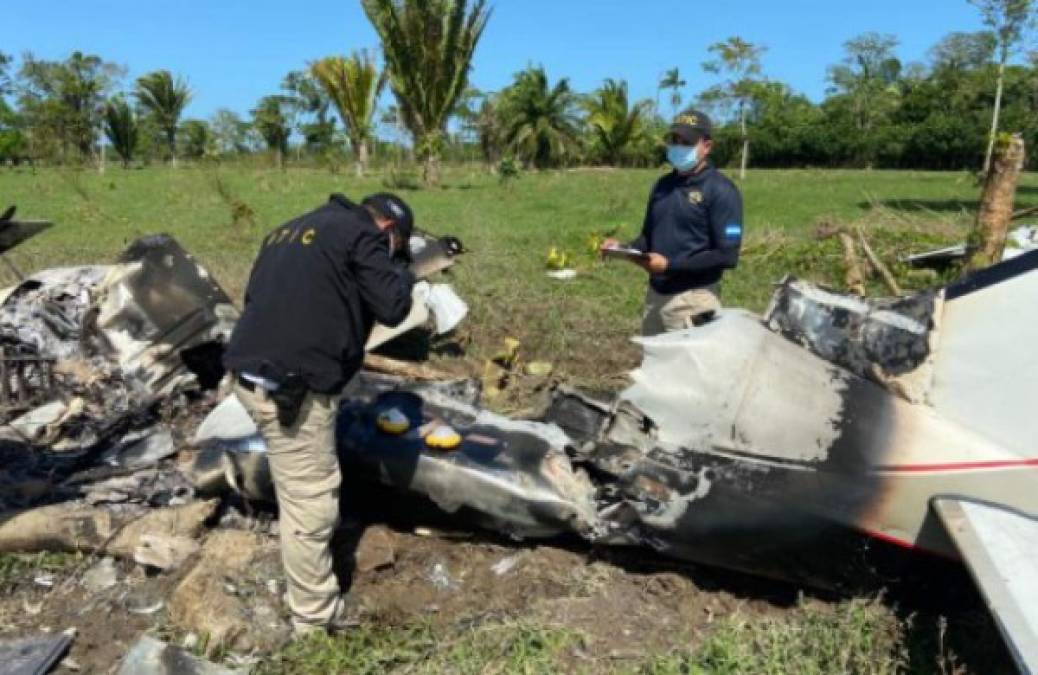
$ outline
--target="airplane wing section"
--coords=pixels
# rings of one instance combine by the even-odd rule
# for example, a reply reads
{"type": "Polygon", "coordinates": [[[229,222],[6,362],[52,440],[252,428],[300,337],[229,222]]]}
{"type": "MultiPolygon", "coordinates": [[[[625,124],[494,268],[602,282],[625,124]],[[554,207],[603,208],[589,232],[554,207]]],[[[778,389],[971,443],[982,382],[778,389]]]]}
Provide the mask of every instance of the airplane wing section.
{"type": "Polygon", "coordinates": [[[932,502],[933,506],[979,587],[1019,668],[1026,673],[1038,673],[1038,519],[997,505],[947,497],[937,497],[932,502]]]}

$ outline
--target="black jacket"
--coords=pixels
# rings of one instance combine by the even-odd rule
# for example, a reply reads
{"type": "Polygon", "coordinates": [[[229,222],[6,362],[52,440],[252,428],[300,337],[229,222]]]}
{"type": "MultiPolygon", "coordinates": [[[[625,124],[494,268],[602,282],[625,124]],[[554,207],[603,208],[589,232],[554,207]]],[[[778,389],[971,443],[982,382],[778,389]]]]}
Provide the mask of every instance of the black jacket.
{"type": "Polygon", "coordinates": [[[650,284],[658,293],[673,294],[710,285],[719,281],[724,270],[736,267],[743,234],[742,198],[735,185],[711,165],[697,174],[683,175],[675,171],[660,178],[653,188],[648,202],[641,236],[629,245],[640,250],[658,253],[668,258],[669,265],[666,273],[650,276],[650,284]]]}
{"type": "Polygon", "coordinates": [[[388,238],[377,227],[366,209],[335,193],[325,205],[274,230],[265,239],[251,273],[245,295],[244,311],[234,330],[224,357],[224,366],[235,372],[247,372],[277,381],[291,371],[302,375],[311,391],[337,394],[361,366],[366,342],[375,320],[392,327],[409,315],[414,278],[406,268],[390,260],[388,238]]]}

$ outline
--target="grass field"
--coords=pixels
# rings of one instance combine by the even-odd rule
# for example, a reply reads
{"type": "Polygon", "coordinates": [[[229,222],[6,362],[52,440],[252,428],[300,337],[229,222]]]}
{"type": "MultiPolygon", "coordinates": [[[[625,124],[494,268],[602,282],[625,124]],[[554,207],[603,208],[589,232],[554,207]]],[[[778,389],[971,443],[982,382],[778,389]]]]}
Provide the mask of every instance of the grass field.
{"type": "MultiPolygon", "coordinates": [[[[591,170],[524,175],[507,186],[475,167],[448,169],[442,188],[401,191],[415,208],[419,225],[432,232],[456,234],[471,251],[453,274],[453,281],[473,310],[457,337],[467,354],[464,363],[475,373],[483,359],[499,350],[501,339],[511,335],[522,340],[524,358],[552,361],[560,374],[586,384],[605,385],[635,363],[638,355],[627,339],[638,330],[644,273],[624,263],[601,264],[590,251],[590,238],[616,230],[621,237],[634,237],[641,221],[647,192],[658,172],[649,170],[591,170]],[[570,254],[580,274],[573,282],[555,282],[544,275],[546,253],[554,245],[570,254]]],[[[208,266],[234,299],[239,299],[258,243],[269,229],[321,203],[334,190],[356,197],[387,187],[381,173],[361,179],[320,170],[296,169],[285,172],[236,167],[156,167],[142,170],[111,169],[105,174],[60,169],[0,171],[0,203],[18,204],[20,216],[54,220],[56,227],[20,248],[13,257],[23,269],[111,260],[128,242],[143,234],[169,232],[208,266]]],[[[970,222],[979,190],[972,176],[962,173],[886,172],[801,170],[752,172],[743,184],[747,238],[739,268],[725,277],[724,303],[760,311],[766,304],[773,282],[790,273],[839,286],[842,279],[841,249],[835,240],[816,240],[815,229],[822,222],[863,225],[881,256],[892,264],[899,253],[959,239],[970,222]]],[[[1026,176],[1019,202],[1038,201],[1038,176],[1026,176]]],[[[909,287],[926,281],[902,277],[909,287]]]]}
{"type": "MultiPolygon", "coordinates": [[[[590,250],[589,239],[616,230],[621,238],[635,236],[650,186],[658,172],[593,170],[528,174],[505,186],[480,169],[449,168],[443,188],[401,191],[417,212],[418,225],[432,232],[459,236],[470,251],[452,273],[452,282],[473,310],[454,338],[463,350],[461,358],[433,354],[440,364],[475,374],[507,335],[521,339],[524,359],[551,361],[560,376],[591,387],[618,383],[639,356],[627,338],[637,332],[645,278],[639,269],[620,263],[601,264],[590,250]],[[553,245],[571,254],[580,276],[564,283],[545,277],[545,256],[553,245]]],[[[0,207],[17,203],[21,217],[52,219],[56,226],[11,254],[21,269],[111,261],[134,237],[159,232],[171,233],[204,263],[237,302],[256,250],[266,231],[322,202],[334,190],[355,197],[387,188],[382,173],[359,179],[318,170],[294,169],[285,172],[237,167],[181,167],[97,173],[55,169],[0,171],[0,207]]],[[[841,287],[842,260],[839,242],[815,236],[820,224],[860,226],[907,288],[937,281],[915,276],[895,264],[899,254],[960,240],[971,223],[979,190],[972,176],[945,172],[753,171],[744,183],[747,239],[739,268],[725,277],[724,303],[761,311],[776,281],[788,273],[841,287]]],[[[852,600],[822,612],[800,608],[777,619],[728,616],[698,651],[650,654],[626,665],[626,672],[665,673],[710,672],[960,672],[946,663],[932,623],[911,633],[906,618],[877,602],[852,600]]],[[[583,638],[566,627],[519,623],[490,624],[474,632],[431,636],[421,624],[388,631],[369,626],[344,640],[296,645],[271,661],[271,672],[329,672],[343,667],[355,672],[555,672],[569,668],[583,638]]],[[[1027,175],[1018,196],[1019,208],[1038,202],[1038,176],[1027,175]]]]}
{"type": "Polygon", "coordinates": [[[586,654],[580,633],[558,625],[505,622],[486,624],[462,631],[446,640],[421,624],[390,631],[364,627],[345,638],[319,637],[291,646],[259,670],[262,675],[278,673],[317,675],[328,673],[351,673],[362,675],[398,672],[432,675],[440,673],[508,673],[535,674],[612,672],[625,675],[749,674],[895,673],[911,666],[910,655],[898,645],[902,626],[891,618],[887,609],[875,601],[854,600],[827,611],[807,605],[797,607],[781,617],[747,617],[737,612],[722,619],[711,637],[695,650],[677,649],[636,658],[607,669],[586,654]]]}

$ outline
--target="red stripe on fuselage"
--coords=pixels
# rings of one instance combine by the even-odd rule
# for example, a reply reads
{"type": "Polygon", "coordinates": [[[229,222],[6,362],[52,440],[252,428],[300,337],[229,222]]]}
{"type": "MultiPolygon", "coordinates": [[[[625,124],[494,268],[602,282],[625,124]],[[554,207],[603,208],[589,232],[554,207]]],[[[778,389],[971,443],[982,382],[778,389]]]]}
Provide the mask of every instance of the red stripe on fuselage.
{"type": "Polygon", "coordinates": [[[959,560],[956,556],[940,551],[933,550],[919,545],[913,542],[898,538],[892,535],[879,531],[861,528],[860,531],[868,537],[890,544],[914,553],[918,553],[937,557],[950,560],[959,560]]]}
{"type": "Polygon", "coordinates": [[[930,552],[918,546],[913,542],[907,541],[879,531],[865,529],[861,529],[862,532],[869,537],[910,550],[917,551],[921,551],[930,552]]]}
{"type": "Polygon", "coordinates": [[[969,470],[1038,467],[1038,458],[1032,459],[1009,460],[932,464],[895,465],[888,465],[873,467],[871,471],[880,472],[911,473],[930,472],[965,471],[969,470]]]}

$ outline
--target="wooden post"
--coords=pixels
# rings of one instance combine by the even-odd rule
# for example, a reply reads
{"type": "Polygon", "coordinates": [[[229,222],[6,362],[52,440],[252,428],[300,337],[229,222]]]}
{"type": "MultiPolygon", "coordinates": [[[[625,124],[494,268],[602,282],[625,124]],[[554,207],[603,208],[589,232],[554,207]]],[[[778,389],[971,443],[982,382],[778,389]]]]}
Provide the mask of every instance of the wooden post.
{"type": "Polygon", "coordinates": [[[844,249],[845,275],[845,281],[848,288],[851,292],[860,297],[864,297],[866,293],[864,281],[864,277],[853,239],[848,233],[841,231],[839,237],[844,249]]]}
{"type": "Polygon", "coordinates": [[[1002,135],[996,145],[993,161],[986,176],[975,227],[968,240],[966,272],[987,267],[1001,260],[1005,246],[1008,228],[1013,216],[1014,200],[1018,182],[1025,160],[1025,145],[1021,134],[1002,135]]]}

